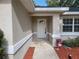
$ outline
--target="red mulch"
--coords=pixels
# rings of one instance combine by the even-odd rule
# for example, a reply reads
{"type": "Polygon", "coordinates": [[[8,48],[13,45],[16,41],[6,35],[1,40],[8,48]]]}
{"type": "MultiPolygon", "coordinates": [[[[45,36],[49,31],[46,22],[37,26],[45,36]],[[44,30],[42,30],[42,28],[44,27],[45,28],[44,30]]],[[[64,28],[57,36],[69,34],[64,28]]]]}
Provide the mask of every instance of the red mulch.
{"type": "Polygon", "coordinates": [[[35,47],[30,47],[26,53],[23,59],[32,59],[33,58],[33,54],[35,49],[35,47]]]}
{"type": "Polygon", "coordinates": [[[71,54],[71,58],[74,59],[79,59],[79,47],[75,48],[70,48],[58,47],[60,48],[55,48],[55,50],[57,53],[60,59],[68,59],[68,55],[71,54]]]}

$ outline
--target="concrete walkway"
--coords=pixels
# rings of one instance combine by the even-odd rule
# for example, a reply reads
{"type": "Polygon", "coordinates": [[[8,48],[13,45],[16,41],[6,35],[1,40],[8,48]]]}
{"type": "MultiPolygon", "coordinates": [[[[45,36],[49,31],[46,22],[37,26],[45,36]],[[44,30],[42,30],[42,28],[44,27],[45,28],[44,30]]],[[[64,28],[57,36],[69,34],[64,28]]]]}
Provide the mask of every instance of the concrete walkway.
{"type": "Polygon", "coordinates": [[[59,59],[54,49],[55,48],[51,48],[53,47],[46,41],[40,40],[41,41],[33,42],[32,41],[31,47],[35,47],[34,56],[33,54],[33,59],[59,59]]]}

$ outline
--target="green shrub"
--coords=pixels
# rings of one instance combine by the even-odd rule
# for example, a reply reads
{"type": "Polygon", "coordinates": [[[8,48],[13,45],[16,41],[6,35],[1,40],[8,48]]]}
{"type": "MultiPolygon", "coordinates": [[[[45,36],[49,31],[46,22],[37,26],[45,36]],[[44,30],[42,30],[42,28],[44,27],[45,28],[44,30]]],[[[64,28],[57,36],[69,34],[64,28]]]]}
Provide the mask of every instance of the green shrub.
{"type": "Polygon", "coordinates": [[[78,37],[74,39],[72,39],[64,40],[63,43],[64,46],[73,47],[79,47],[79,37],[78,37]]]}
{"type": "Polygon", "coordinates": [[[4,39],[4,35],[2,30],[0,30],[0,54],[2,54],[4,50],[3,45],[4,39]]]}
{"type": "Polygon", "coordinates": [[[4,48],[0,48],[0,54],[3,54],[4,50],[4,48]]]}

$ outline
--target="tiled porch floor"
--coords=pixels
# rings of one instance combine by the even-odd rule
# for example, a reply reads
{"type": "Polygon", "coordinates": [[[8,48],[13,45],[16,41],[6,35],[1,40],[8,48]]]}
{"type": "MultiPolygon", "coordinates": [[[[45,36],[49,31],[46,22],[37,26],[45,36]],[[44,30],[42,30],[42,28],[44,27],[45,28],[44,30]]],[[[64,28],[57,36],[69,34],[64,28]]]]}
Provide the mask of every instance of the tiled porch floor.
{"type": "Polygon", "coordinates": [[[34,56],[33,54],[33,59],[59,59],[54,49],[53,47],[52,49],[52,47],[48,42],[41,39],[37,40],[39,41],[33,42],[32,41],[31,47],[35,47],[34,56]]]}

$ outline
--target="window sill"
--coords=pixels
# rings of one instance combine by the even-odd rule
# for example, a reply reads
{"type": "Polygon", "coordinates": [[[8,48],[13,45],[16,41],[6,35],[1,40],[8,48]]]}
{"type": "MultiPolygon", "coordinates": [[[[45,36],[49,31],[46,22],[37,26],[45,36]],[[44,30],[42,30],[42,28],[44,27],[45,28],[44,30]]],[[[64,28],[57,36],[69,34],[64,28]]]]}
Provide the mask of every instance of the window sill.
{"type": "Polygon", "coordinates": [[[62,32],[61,35],[75,35],[79,36],[79,32],[62,32]]]}

